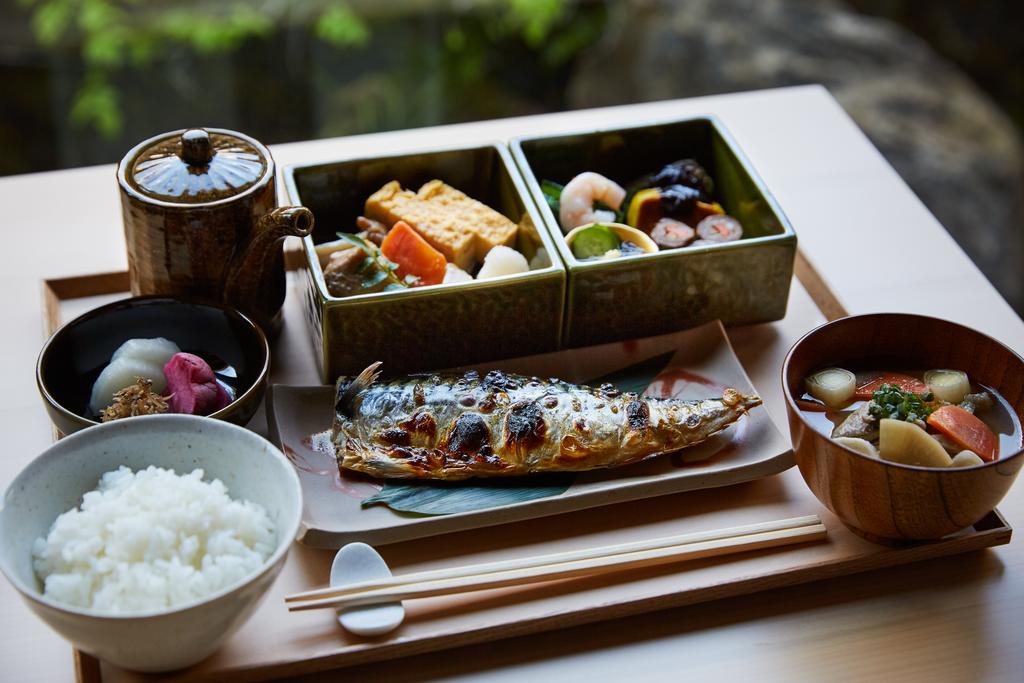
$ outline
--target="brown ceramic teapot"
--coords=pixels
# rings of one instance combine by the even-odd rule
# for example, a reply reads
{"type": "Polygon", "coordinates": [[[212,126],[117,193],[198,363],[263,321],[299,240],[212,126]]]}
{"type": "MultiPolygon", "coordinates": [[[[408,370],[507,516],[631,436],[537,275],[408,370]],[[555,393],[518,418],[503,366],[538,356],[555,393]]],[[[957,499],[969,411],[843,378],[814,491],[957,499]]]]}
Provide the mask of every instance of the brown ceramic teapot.
{"type": "Polygon", "coordinates": [[[131,288],[134,295],[159,294],[227,303],[250,316],[271,336],[281,328],[281,308],[286,294],[282,242],[289,235],[304,237],[313,229],[313,214],[304,207],[277,207],[274,162],[267,148],[248,136],[228,130],[195,128],[163,134],[140,143],[125,156],[118,168],[131,288]]]}

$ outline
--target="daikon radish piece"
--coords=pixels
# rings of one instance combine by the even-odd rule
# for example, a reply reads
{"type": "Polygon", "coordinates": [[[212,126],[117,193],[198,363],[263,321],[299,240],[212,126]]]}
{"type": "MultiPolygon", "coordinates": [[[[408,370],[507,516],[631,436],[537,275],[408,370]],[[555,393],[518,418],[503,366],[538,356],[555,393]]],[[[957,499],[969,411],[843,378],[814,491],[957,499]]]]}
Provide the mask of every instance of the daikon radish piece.
{"type": "Polygon", "coordinates": [[[929,467],[949,467],[953,461],[940,444],[929,436],[925,430],[912,423],[891,419],[881,419],[880,427],[879,452],[881,459],[902,464],[929,467]]]}
{"type": "Polygon", "coordinates": [[[950,467],[969,467],[984,464],[984,460],[975,453],[969,450],[964,450],[953,457],[950,467]]]}
{"type": "Polygon", "coordinates": [[[853,437],[836,437],[834,441],[851,449],[873,458],[879,458],[879,452],[871,442],[861,438],[853,437]]]}
{"type": "Polygon", "coordinates": [[[177,344],[165,338],[159,337],[155,338],[135,338],[127,340],[117,349],[111,359],[111,363],[122,358],[133,358],[162,368],[172,356],[181,351],[177,344]]]}
{"type": "Polygon", "coordinates": [[[444,283],[468,282],[473,280],[473,277],[463,269],[453,263],[447,263],[443,280],[444,283]]]}
{"type": "Polygon", "coordinates": [[[135,383],[138,378],[152,380],[152,390],[156,393],[160,394],[166,385],[163,374],[159,366],[135,359],[129,358],[122,358],[107,365],[100,374],[93,385],[89,405],[90,409],[94,414],[98,414],[111,404],[115,393],[135,383]]]}
{"type": "Polygon", "coordinates": [[[166,387],[166,382],[162,369],[168,360],[180,350],[176,344],[162,337],[156,338],[135,338],[125,341],[113,354],[110,362],[101,372],[94,383],[91,394],[89,406],[91,411],[97,414],[112,403],[114,394],[118,391],[134,384],[138,378],[150,380],[152,393],[162,394],[166,387]]]}
{"type": "Polygon", "coordinates": [[[519,252],[509,247],[499,245],[491,249],[487,254],[477,275],[477,279],[485,279],[520,273],[529,272],[529,265],[525,257],[519,252]]]}

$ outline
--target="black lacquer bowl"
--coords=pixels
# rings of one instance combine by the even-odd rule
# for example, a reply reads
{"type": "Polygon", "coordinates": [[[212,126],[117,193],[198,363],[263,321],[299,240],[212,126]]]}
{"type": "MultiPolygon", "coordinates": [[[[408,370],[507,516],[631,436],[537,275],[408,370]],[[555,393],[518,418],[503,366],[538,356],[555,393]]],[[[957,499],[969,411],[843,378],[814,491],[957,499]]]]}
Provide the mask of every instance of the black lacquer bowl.
{"type": "Polygon", "coordinates": [[[260,405],[269,373],[270,352],[267,340],[260,328],[248,318],[234,309],[216,304],[192,302],[160,296],[149,296],[124,299],[96,308],[63,325],[43,346],[38,359],[36,373],[37,385],[51,419],[59,431],[66,435],[98,423],[88,408],[93,383],[118,347],[128,339],[163,337],[173,341],[183,350],[204,357],[235,390],[235,400],[209,417],[243,425],[249,421],[260,405]]]}

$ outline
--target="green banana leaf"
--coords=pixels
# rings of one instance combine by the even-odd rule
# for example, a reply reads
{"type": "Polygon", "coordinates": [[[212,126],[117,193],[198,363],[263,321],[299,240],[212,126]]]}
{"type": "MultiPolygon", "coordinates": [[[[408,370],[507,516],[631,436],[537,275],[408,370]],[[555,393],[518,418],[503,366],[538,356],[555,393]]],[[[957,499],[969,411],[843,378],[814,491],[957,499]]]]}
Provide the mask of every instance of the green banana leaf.
{"type": "Polygon", "coordinates": [[[383,504],[397,511],[427,515],[445,515],[504,506],[520,502],[560,495],[568,489],[574,478],[572,474],[555,477],[545,477],[542,482],[534,479],[500,480],[475,480],[471,482],[448,482],[386,483],[380,492],[362,501],[361,505],[365,507],[376,504],[383,504]]]}
{"type": "MultiPolygon", "coordinates": [[[[567,490],[575,478],[572,474],[510,479],[474,480],[467,482],[407,482],[386,480],[382,491],[361,501],[362,508],[380,503],[400,512],[424,515],[444,515],[500,507],[520,502],[560,495],[567,490]]],[[[624,392],[642,393],[670,361],[675,352],[671,351],[639,362],[586,382],[595,386],[608,382],[624,392]]]]}

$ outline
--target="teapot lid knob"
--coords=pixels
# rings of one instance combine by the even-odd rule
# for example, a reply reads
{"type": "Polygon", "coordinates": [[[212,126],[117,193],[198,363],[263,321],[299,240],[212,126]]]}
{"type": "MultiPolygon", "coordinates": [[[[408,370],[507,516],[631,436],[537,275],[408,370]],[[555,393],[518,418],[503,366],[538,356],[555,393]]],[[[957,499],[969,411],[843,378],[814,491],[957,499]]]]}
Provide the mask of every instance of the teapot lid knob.
{"type": "Polygon", "coordinates": [[[215,154],[209,133],[200,127],[187,130],[181,134],[181,148],[180,157],[191,166],[205,166],[209,164],[215,154]]]}

